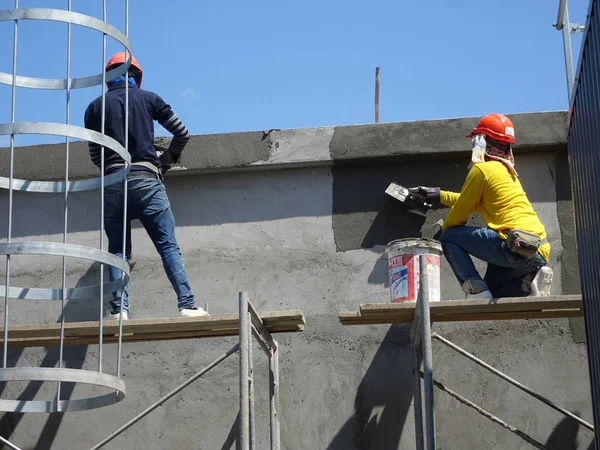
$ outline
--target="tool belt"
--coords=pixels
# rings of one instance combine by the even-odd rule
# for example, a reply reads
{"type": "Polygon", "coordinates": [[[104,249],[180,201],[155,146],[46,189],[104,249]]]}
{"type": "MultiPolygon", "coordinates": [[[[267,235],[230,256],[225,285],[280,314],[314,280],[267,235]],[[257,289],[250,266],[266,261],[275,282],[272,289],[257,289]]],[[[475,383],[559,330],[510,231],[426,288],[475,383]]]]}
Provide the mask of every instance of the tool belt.
{"type": "Polygon", "coordinates": [[[547,239],[542,239],[537,234],[518,229],[514,229],[507,232],[507,246],[511,251],[527,258],[531,258],[535,256],[541,246],[547,243],[547,239]]]}

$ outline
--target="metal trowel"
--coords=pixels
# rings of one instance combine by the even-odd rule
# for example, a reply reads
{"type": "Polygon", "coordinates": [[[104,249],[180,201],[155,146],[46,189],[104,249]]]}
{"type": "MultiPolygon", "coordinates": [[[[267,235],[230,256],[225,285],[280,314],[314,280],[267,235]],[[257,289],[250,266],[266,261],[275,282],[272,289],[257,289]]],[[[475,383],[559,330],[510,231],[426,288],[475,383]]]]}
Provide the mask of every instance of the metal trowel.
{"type": "Polygon", "coordinates": [[[404,187],[394,182],[392,182],[385,191],[385,193],[398,200],[409,210],[407,211],[424,217],[432,206],[433,205],[426,202],[426,197],[413,190],[404,187]]]}

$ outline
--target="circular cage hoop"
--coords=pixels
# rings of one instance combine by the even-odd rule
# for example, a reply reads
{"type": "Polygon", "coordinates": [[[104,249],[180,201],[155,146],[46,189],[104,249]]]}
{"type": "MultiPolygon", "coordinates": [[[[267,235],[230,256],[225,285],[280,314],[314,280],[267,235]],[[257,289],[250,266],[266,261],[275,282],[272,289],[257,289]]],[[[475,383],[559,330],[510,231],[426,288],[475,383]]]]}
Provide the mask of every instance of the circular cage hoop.
{"type": "Polygon", "coordinates": [[[126,394],[125,382],[121,379],[105,373],[76,369],[52,368],[48,367],[38,368],[17,367],[0,369],[0,381],[5,382],[19,381],[40,382],[59,382],[78,383],[103,387],[116,392],[93,397],[68,400],[54,400],[50,401],[36,400],[18,400],[0,399],[0,411],[28,413],[30,412],[45,413],[81,411],[94,409],[114,404],[124,399],[126,394]]]}
{"type": "MultiPolygon", "coordinates": [[[[101,85],[103,81],[108,82],[126,73],[131,63],[131,45],[129,39],[115,27],[99,19],[76,12],[45,8],[19,8],[13,9],[0,10],[0,22],[19,20],[35,20],[61,22],[87,27],[103,33],[119,42],[127,49],[129,56],[125,64],[106,72],[106,75],[100,74],[87,77],[71,78],[69,84],[69,79],[51,79],[17,76],[14,84],[18,87],[39,89],[56,90],[75,89],[101,85]]],[[[0,72],[0,83],[9,85],[13,85],[13,75],[8,73],[0,72]]]]}
{"type": "MultiPolygon", "coordinates": [[[[131,156],[119,142],[108,136],[95,131],[73,125],[47,122],[16,122],[0,124],[0,135],[38,134],[45,135],[61,136],[84,140],[110,149],[119,155],[127,163],[123,168],[112,174],[104,176],[104,185],[107,186],[123,180],[127,175],[131,161],[131,156]]],[[[65,182],[61,181],[43,181],[12,179],[12,190],[29,192],[52,193],[64,192],[66,188],[70,192],[93,190],[102,187],[102,176],[95,178],[65,182]]],[[[0,188],[11,189],[10,179],[6,177],[0,177],[0,188]]]]}
{"type": "MultiPolygon", "coordinates": [[[[111,293],[124,287],[129,281],[130,267],[128,262],[110,253],[93,248],[72,244],[45,242],[11,242],[9,243],[0,243],[0,255],[32,254],[54,256],[63,256],[89,260],[109,265],[121,270],[124,274],[121,278],[105,284],[73,288],[67,290],[65,298],[69,300],[76,300],[99,296],[101,286],[106,294],[111,293]]],[[[33,300],[62,300],[63,290],[56,288],[29,288],[11,287],[8,292],[10,298],[33,300]]],[[[6,286],[0,285],[0,292],[6,292],[6,286]]]]}

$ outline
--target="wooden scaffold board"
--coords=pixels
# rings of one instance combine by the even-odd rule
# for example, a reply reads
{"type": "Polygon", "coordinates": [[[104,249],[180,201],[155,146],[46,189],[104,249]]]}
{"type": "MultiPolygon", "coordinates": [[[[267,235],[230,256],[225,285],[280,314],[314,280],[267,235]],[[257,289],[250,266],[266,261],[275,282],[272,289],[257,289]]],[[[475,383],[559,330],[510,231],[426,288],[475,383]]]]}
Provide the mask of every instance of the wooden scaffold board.
{"type": "MultiPolygon", "coordinates": [[[[463,300],[447,300],[430,303],[431,322],[477,321],[521,319],[535,319],[577,317],[583,316],[583,305],[581,295],[562,295],[558,296],[463,300]]],[[[338,316],[340,321],[343,325],[357,325],[407,323],[413,322],[416,303],[379,303],[375,304],[360,304],[358,312],[340,312],[338,316]]]]}
{"type": "MultiPolygon", "coordinates": [[[[178,317],[153,319],[137,319],[123,321],[122,330],[122,342],[138,342],[228,336],[233,336],[239,334],[239,321],[237,313],[189,318],[178,317]]],[[[60,342],[60,323],[54,324],[43,324],[9,325],[8,330],[8,347],[13,348],[58,346],[60,342]]],[[[304,331],[305,319],[303,313],[297,309],[288,311],[266,312],[260,315],[267,329],[271,333],[295,332],[304,331]]],[[[84,345],[97,344],[99,340],[99,322],[65,322],[64,339],[64,345],[84,345]]],[[[103,321],[103,343],[118,343],[119,322],[114,320],[103,321]]],[[[3,342],[3,335],[0,331],[0,342],[3,342]]]]}

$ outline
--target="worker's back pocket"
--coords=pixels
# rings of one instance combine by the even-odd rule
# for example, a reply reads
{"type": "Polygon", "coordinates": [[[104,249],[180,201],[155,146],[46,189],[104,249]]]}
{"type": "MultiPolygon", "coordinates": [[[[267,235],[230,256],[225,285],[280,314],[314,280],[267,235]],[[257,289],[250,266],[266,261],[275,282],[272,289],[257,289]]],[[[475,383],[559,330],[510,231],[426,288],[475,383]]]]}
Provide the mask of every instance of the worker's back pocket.
{"type": "Polygon", "coordinates": [[[160,180],[155,179],[141,178],[128,181],[130,185],[129,191],[132,195],[132,199],[135,203],[135,208],[136,216],[145,215],[151,215],[163,211],[171,206],[163,184],[160,180]]]}
{"type": "Polygon", "coordinates": [[[524,257],[510,250],[507,245],[506,241],[503,240],[490,247],[489,252],[489,259],[487,262],[498,266],[510,268],[515,266],[519,267],[521,264],[526,265],[527,261],[524,257]]]}

